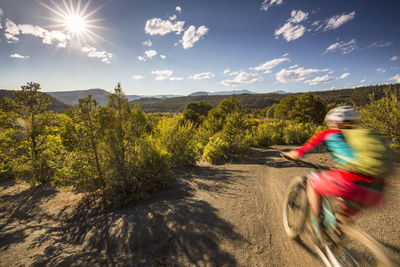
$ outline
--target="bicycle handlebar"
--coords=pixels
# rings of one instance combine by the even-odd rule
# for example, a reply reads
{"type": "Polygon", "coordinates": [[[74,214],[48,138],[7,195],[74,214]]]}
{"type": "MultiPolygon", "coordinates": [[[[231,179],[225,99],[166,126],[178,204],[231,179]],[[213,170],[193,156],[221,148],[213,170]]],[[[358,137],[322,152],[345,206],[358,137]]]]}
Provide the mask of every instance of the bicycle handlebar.
{"type": "Polygon", "coordinates": [[[299,159],[295,160],[287,156],[286,153],[282,152],[279,154],[284,158],[294,162],[298,164],[299,163],[301,163],[308,166],[312,168],[318,169],[322,169],[326,170],[330,169],[329,167],[325,166],[324,166],[310,162],[299,159]]]}

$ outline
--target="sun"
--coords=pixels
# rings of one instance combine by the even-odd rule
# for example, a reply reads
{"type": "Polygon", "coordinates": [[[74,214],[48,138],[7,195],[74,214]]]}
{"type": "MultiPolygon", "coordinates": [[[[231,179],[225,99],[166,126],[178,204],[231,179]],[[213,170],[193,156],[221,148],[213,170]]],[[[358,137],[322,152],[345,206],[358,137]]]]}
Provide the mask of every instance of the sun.
{"type": "Polygon", "coordinates": [[[47,4],[44,2],[39,2],[42,6],[52,12],[52,16],[44,18],[57,23],[47,26],[50,28],[55,28],[67,34],[70,39],[76,39],[82,46],[90,42],[95,42],[99,39],[106,41],[100,35],[95,32],[95,30],[106,29],[95,24],[103,20],[99,18],[94,18],[95,15],[104,5],[98,7],[92,10],[88,9],[92,0],[63,0],[61,5],[52,0],[46,0],[51,3],[47,4]]]}
{"type": "Polygon", "coordinates": [[[79,34],[84,32],[88,29],[87,28],[85,20],[80,16],[78,15],[71,15],[66,18],[65,23],[70,33],[75,34],[79,34]]]}

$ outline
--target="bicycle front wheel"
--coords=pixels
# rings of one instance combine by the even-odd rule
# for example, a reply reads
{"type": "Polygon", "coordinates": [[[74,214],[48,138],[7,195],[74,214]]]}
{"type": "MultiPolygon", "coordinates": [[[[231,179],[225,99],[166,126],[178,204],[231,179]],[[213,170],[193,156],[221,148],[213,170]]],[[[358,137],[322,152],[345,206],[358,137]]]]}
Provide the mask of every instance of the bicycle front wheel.
{"type": "Polygon", "coordinates": [[[341,239],[336,247],[330,249],[328,253],[331,259],[331,262],[334,262],[333,266],[395,266],[394,264],[385,252],[384,247],[375,239],[354,225],[343,225],[341,229],[343,234],[341,239]]]}
{"type": "Polygon", "coordinates": [[[283,223],[285,231],[289,238],[295,238],[302,231],[306,217],[308,208],[308,203],[306,191],[305,178],[303,177],[295,177],[288,186],[288,190],[285,196],[285,199],[283,207],[283,223]]]}

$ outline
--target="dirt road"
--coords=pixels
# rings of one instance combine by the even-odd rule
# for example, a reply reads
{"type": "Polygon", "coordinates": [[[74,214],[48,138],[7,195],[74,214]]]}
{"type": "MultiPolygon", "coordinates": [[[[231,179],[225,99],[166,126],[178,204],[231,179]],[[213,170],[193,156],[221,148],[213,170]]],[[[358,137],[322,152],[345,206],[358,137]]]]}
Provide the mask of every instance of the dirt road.
{"type": "MultiPolygon", "coordinates": [[[[16,266],[20,265],[47,266],[107,265],[118,266],[303,266],[320,266],[320,262],[312,252],[308,250],[306,245],[288,240],[283,232],[281,209],[285,189],[292,177],[306,173],[307,169],[296,166],[280,158],[279,153],[284,147],[266,149],[253,149],[250,155],[228,164],[214,166],[204,163],[181,173],[171,189],[157,194],[149,199],[138,204],[118,211],[102,214],[84,204],[79,195],[49,187],[42,187],[31,189],[26,185],[6,185],[1,193],[0,208],[0,266],[16,266]]],[[[376,212],[365,215],[358,221],[362,228],[382,242],[387,248],[389,254],[400,264],[400,179],[396,179],[388,194],[388,199],[385,207],[376,212]]],[[[308,159],[318,163],[327,163],[326,158],[318,154],[312,154],[308,159]]]]}

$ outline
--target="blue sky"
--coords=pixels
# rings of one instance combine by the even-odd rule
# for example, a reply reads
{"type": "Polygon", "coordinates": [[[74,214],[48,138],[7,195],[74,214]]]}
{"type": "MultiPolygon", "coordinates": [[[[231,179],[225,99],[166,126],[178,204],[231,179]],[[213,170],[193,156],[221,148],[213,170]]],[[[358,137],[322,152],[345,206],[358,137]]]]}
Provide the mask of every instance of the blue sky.
{"type": "Polygon", "coordinates": [[[265,93],[280,90],[289,92],[310,91],[349,88],[364,85],[400,82],[400,23],[397,18],[400,5],[397,1],[376,1],[264,0],[107,0],[65,0],[66,5],[60,0],[27,1],[23,0],[0,0],[0,88],[15,89],[30,81],[39,82],[44,91],[59,91],[101,88],[111,91],[120,81],[126,94],[154,95],[161,94],[187,95],[196,91],[225,91],[246,89],[254,92],[265,93]]]}

